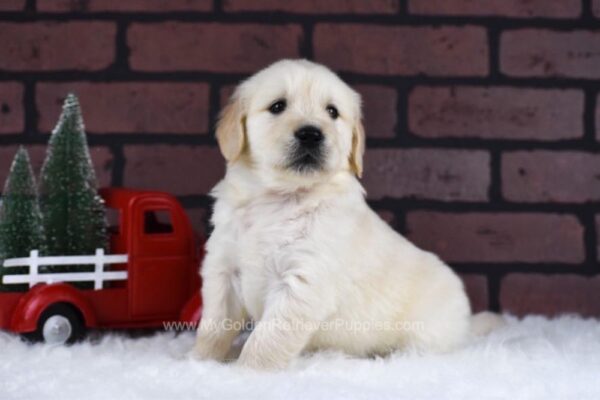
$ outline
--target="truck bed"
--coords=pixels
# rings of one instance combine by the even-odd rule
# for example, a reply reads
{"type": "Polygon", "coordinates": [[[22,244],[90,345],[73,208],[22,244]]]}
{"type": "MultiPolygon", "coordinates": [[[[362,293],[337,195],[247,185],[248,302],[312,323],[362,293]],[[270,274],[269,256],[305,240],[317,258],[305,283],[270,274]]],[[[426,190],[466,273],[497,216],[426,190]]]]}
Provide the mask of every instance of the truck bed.
{"type": "Polygon", "coordinates": [[[10,325],[11,317],[12,319],[13,311],[17,304],[20,299],[26,292],[0,292],[0,329],[8,329],[10,325]]]}

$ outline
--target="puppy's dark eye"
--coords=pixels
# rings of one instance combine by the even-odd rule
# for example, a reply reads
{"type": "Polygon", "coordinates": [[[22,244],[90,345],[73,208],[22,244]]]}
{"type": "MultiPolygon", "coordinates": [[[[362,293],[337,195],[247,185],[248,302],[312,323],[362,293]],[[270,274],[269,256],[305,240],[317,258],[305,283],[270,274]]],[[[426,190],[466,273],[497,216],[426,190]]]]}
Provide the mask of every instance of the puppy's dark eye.
{"type": "Polygon", "coordinates": [[[275,115],[282,113],[285,109],[287,104],[285,100],[277,100],[276,102],[272,104],[269,108],[269,112],[275,115]]]}
{"type": "Polygon", "coordinates": [[[339,113],[336,107],[331,105],[328,105],[326,109],[328,113],[332,119],[337,119],[339,115],[339,113]]]}

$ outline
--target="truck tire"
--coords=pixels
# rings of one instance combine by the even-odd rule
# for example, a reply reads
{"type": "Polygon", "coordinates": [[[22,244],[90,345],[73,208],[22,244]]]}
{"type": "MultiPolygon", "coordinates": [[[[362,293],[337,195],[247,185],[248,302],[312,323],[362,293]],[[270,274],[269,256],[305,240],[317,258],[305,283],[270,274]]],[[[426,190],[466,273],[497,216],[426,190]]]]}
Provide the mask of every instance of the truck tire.
{"type": "Polygon", "coordinates": [[[72,305],[65,303],[56,303],[45,309],[38,320],[36,331],[25,336],[30,340],[35,341],[42,341],[51,344],[70,344],[82,339],[85,333],[85,327],[82,319],[78,311],[72,305]]]}

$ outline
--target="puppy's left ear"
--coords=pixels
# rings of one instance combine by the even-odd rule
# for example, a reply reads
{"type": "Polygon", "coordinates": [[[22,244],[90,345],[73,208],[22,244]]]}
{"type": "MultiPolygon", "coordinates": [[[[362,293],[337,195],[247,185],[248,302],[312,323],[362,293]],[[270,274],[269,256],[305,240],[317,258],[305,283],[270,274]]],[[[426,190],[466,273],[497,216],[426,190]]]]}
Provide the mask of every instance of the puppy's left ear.
{"type": "Polygon", "coordinates": [[[223,155],[228,162],[233,162],[241,155],[246,145],[246,117],[240,97],[236,92],[230,99],[229,103],[225,106],[220,115],[216,130],[216,136],[220,150],[223,155]]]}
{"type": "Polygon", "coordinates": [[[353,129],[352,144],[352,148],[350,156],[350,168],[355,174],[358,178],[362,177],[363,167],[363,157],[365,149],[365,136],[364,127],[361,120],[361,116],[357,116],[353,129]]]}

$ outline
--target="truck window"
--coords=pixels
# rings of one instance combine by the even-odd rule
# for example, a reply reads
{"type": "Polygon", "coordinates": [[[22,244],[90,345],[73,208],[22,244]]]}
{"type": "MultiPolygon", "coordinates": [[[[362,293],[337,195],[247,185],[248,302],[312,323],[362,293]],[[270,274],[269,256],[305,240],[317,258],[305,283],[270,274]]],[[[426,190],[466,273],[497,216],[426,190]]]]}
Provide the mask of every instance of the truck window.
{"type": "Polygon", "coordinates": [[[106,214],[108,226],[108,233],[118,235],[121,229],[120,227],[121,223],[121,213],[119,209],[111,208],[106,208],[106,214]]]}
{"type": "Polygon", "coordinates": [[[173,229],[171,217],[171,214],[169,210],[149,210],[144,212],[144,233],[149,234],[157,234],[172,233],[173,229]]]}

